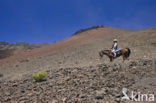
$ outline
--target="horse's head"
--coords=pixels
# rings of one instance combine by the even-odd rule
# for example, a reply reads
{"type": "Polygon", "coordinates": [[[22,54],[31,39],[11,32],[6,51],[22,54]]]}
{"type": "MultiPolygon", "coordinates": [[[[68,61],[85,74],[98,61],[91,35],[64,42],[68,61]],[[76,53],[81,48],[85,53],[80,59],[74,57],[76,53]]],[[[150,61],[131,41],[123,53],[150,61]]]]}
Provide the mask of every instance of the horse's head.
{"type": "Polygon", "coordinates": [[[103,50],[99,52],[100,60],[103,56],[104,55],[110,56],[109,55],[111,51],[109,50],[103,50]]]}
{"type": "Polygon", "coordinates": [[[103,56],[103,51],[100,51],[99,54],[100,60],[103,56]]]}
{"type": "Polygon", "coordinates": [[[112,50],[104,50],[104,52],[108,53],[112,50]]]}

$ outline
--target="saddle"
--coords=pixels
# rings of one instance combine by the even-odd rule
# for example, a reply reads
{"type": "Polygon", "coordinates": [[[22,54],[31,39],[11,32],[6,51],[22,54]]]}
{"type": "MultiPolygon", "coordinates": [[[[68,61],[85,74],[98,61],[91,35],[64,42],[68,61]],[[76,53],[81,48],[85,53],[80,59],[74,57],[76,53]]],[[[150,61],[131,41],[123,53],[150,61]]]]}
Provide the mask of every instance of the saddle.
{"type": "Polygon", "coordinates": [[[117,49],[116,52],[120,51],[122,49],[117,49]]]}
{"type": "Polygon", "coordinates": [[[116,56],[120,54],[122,52],[120,50],[122,49],[118,49],[116,51],[115,50],[116,56]]]}

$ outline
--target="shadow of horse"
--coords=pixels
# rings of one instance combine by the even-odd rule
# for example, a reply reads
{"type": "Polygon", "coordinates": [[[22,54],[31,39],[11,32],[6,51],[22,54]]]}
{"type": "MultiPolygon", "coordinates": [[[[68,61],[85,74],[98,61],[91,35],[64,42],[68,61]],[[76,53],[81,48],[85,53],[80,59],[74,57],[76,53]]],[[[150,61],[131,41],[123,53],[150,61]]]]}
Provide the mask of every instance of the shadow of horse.
{"type": "Polygon", "coordinates": [[[104,55],[105,55],[109,57],[111,63],[115,58],[116,58],[117,58],[121,56],[123,57],[123,61],[127,59],[128,59],[129,55],[130,57],[131,51],[129,48],[122,48],[124,49],[117,50],[116,53],[116,57],[115,57],[114,56],[111,50],[103,50],[99,52],[100,60],[103,56],[104,55]]]}

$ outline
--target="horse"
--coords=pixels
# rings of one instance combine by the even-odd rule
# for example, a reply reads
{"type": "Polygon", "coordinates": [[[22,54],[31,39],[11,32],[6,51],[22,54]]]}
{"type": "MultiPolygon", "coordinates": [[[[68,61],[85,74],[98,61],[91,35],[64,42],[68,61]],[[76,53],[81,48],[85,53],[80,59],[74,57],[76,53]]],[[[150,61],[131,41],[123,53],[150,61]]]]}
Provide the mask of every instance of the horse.
{"type": "Polygon", "coordinates": [[[130,57],[131,51],[129,48],[122,48],[124,49],[117,50],[116,53],[116,57],[115,57],[114,56],[112,52],[112,50],[103,50],[99,52],[100,59],[101,57],[102,59],[103,55],[107,55],[109,58],[111,63],[115,58],[116,58],[120,57],[121,55],[123,57],[123,61],[127,59],[128,59],[129,55],[130,57]]]}

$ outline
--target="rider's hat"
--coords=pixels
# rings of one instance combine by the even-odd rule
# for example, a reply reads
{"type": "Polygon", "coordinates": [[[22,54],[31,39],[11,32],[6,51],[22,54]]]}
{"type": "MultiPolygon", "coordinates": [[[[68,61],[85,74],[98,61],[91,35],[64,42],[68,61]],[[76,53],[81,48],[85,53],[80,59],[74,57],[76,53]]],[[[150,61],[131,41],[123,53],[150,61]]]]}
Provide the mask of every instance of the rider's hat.
{"type": "Polygon", "coordinates": [[[112,40],[115,42],[117,42],[117,39],[112,40]]]}

